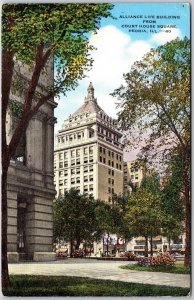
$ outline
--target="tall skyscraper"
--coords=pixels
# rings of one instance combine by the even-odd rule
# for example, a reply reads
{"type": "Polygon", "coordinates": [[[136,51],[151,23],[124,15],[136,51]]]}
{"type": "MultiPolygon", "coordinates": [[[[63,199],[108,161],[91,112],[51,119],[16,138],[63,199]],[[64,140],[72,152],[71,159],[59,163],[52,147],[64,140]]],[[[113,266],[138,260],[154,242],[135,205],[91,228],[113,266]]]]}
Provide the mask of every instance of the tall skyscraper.
{"type": "Polygon", "coordinates": [[[61,130],[57,133],[56,142],[54,163],[55,173],[55,182],[58,196],[71,188],[75,188],[83,193],[93,194],[94,198],[111,202],[113,194],[123,194],[123,151],[121,141],[122,134],[116,128],[115,120],[108,116],[98,104],[97,100],[94,96],[94,89],[91,82],[87,90],[87,95],[82,106],[65,120],[61,130]]]}

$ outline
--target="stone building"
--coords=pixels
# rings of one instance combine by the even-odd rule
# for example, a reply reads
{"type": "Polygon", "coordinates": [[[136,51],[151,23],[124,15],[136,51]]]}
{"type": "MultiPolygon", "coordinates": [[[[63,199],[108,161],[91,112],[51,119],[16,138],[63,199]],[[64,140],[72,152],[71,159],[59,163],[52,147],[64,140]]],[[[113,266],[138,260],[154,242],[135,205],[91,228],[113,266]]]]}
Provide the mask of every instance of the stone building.
{"type": "Polygon", "coordinates": [[[126,194],[132,190],[131,185],[131,183],[136,186],[139,187],[143,178],[144,172],[143,167],[139,167],[136,165],[136,161],[126,161],[128,162],[124,162],[123,170],[124,180],[124,187],[123,185],[124,194],[126,194]]]}
{"type": "Polygon", "coordinates": [[[55,180],[57,195],[62,194],[71,188],[75,188],[81,192],[93,194],[94,198],[111,202],[112,194],[122,194],[123,190],[123,151],[121,143],[121,135],[116,128],[115,121],[104,112],[97,102],[97,100],[94,96],[94,88],[90,82],[87,95],[82,106],[66,120],[64,121],[63,128],[57,133],[54,163],[55,173],[55,180]]]}
{"type": "MultiPolygon", "coordinates": [[[[54,125],[55,121],[54,114],[54,110],[56,104],[52,99],[42,106],[30,122],[25,133],[22,138],[14,156],[11,161],[8,173],[7,193],[8,197],[8,261],[17,261],[20,259],[28,259],[38,261],[55,259],[55,253],[52,252],[53,224],[52,205],[56,194],[53,182],[53,163],[54,141],[54,125]]],[[[7,115],[7,137],[8,143],[11,138],[13,130],[18,119],[18,115],[11,108],[14,104],[22,107],[25,89],[29,79],[30,71],[27,67],[17,64],[14,71],[14,77],[19,84],[20,89],[14,90],[12,87],[12,92],[10,96],[10,108],[7,115]]],[[[34,100],[38,97],[45,93],[46,87],[52,85],[53,81],[53,65],[52,60],[48,63],[46,75],[42,75],[39,81],[34,100]]]]}

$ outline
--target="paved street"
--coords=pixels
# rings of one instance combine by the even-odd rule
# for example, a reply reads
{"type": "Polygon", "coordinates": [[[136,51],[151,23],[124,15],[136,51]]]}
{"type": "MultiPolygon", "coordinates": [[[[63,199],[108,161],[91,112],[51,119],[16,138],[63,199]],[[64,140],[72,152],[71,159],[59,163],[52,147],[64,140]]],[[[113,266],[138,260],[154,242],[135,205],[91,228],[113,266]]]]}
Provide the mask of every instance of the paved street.
{"type": "Polygon", "coordinates": [[[151,284],[172,286],[181,287],[190,287],[190,276],[186,274],[176,274],[153,272],[145,272],[132,270],[128,270],[120,269],[119,266],[124,265],[131,264],[134,262],[120,261],[104,261],[92,259],[67,259],[65,260],[57,260],[59,261],[41,263],[29,262],[13,263],[9,264],[9,270],[10,274],[17,274],[40,275],[47,275],[74,276],[87,277],[99,279],[103,279],[119,281],[138,283],[151,284]]]}

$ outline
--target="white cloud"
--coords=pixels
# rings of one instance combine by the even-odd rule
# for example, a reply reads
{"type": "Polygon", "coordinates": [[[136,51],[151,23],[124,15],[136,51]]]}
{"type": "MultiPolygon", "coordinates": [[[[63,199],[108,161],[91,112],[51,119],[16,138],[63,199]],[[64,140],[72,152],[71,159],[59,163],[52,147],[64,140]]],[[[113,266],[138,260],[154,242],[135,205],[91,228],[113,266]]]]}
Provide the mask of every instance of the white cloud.
{"type": "Polygon", "coordinates": [[[164,44],[171,41],[172,40],[176,39],[177,37],[181,38],[182,36],[181,31],[179,29],[175,28],[170,28],[172,29],[166,29],[171,32],[166,32],[165,30],[155,34],[154,33],[150,40],[151,43],[155,43],[159,45],[163,45],[164,44]]]}
{"type": "Polygon", "coordinates": [[[165,43],[177,37],[181,37],[181,33],[179,29],[171,29],[171,33],[162,32],[152,35],[150,39],[146,40],[140,40],[132,41],[130,35],[112,25],[101,27],[97,34],[91,36],[90,43],[98,49],[93,51],[92,55],[94,62],[92,69],[86,74],[88,77],[81,80],[79,85],[75,90],[68,93],[66,97],[62,96],[55,113],[58,119],[57,129],[61,128],[63,121],[83,104],[89,82],[92,81],[95,89],[95,95],[99,104],[106,113],[113,117],[116,117],[116,104],[115,106],[116,99],[109,95],[112,92],[123,83],[124,83],[123,74],[130,71],[131,65],[136,61],[140,60],[152,48],[165,43]]]}

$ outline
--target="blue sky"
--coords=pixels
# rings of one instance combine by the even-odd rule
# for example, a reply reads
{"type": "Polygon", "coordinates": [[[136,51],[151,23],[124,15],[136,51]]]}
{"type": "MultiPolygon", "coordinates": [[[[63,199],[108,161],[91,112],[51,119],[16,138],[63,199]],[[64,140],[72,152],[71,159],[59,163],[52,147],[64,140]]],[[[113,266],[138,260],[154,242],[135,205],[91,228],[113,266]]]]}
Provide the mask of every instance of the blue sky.
{"type": "Polygon", "coordinates": [[[55,110],[55,115],[58,120],[55,131],[61,129],[63,121],[80,106],[82,105],[87,92],[87,87],[92,80],[95,90],[95,95],[100,106],[112,117],[116,117],[117,110],[115,105],[116,99],[109,95],[114,89],[119,87],[124,82],[123,78],[123,74],[129,71],[132,64],[136,61],[141,59],[150,49],[163,44],[178,37],[190,36],[190,14],[189,5],[185,3],[140,3],[114,3],[114,7],[112,11],[113,16],[117,18],[116,20],[110,18],[106,19],[102,19],[100,28],[97,35],[90,34],[90,43],[98,49],[91,54],[94,60],[94,64],[92,70],[87,73],[87,77],[79,82],[79,86],[73,91],[67,93],[66,98],[61,94],[58,106],[55,110]],[[163,28],[160,26],[174,26],[171,28],[163,28]]]}

